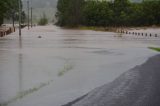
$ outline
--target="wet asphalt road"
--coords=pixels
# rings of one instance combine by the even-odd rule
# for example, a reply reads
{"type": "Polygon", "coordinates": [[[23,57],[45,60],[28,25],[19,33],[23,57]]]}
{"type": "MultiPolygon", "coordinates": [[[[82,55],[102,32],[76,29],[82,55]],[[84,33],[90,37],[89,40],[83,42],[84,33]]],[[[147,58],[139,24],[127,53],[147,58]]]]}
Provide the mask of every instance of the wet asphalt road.
{"type": "Polygon", "coordinates": [[[69,104],[63,106],[159,106],[160,104],[160,83],[159,85],[160,79],[159,80],[160,74],[160,55],[158,55],[151,58],[145,63],[134,68],[124,73],[119,77],[117,79],[110,83],[97,88],[90,92],[86,95],[74,101],[69,103],[69,104]]]}
{"type": "Polygon", "coordinates": [[[117,34],[109,32],[105,32],[84,30],[76,30],[62,29],[55,26],[50,26],[40,27],[38,26],[30,30],[23,29],[22,33],[23,33],[22,37],[19,37],[17,32],[0,39],[0,104],[6,104],[9,106],[59,106],[67,103],[83,95],[96,88],[112,81],[124,72],[132,68],[137,65],[144,63],[148,58],[158,53],[146,48],[149,46],[159,46],[160,38],[154,38],[138,37],[130,35],[124,35],[121,37],[117,34]],[[39,35],[43,38],[38,38],[39,35]]]}

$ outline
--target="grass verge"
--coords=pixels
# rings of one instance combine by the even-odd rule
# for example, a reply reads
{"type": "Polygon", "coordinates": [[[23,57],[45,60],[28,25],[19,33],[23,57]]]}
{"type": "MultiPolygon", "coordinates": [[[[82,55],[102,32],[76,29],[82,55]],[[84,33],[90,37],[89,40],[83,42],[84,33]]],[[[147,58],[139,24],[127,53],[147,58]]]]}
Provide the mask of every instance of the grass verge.
{"type": "Polygon", "coordinates": [[[156,47],[147,47],[150,49],[155,51],[160,52],[160,48],[156,47]]]}

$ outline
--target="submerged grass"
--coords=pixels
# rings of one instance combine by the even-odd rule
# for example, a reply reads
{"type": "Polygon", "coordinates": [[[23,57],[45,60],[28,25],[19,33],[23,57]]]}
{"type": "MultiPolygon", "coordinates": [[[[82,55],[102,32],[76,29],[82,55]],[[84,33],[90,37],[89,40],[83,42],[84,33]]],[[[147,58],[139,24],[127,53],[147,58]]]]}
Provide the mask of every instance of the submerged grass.
{"type": "Polygon", "coordinates": [[[31,88],[27,90],[19,92],[17,95],[8,101],[4,103],[0,103],[0,106],[8,106],[8,104],[9,104],[23,98],[24,97],[35,92],[48,85],[52,82],[54,81],[52,80],[49,81],[45,83],[41,83],[39,86],[31,88]]]}
{"type": "Polygon", "coordinates": [[[104,27],[90,26],[79,26],[78,29],[83,30],[90,30],[99,31],[103,31],[116,32],[117,30],[117,28],[113,27],[104,27]]]}
{"type": "Polygon", "coordinates": [[[67,62],[61,70],[60,68],[60,72],[59,70],[58,75],[59,77],[62,76],[69,71],[73,69],[73,65],[71,64],[67,64],[67,62]]]}
{"type": "Polygon", "coordinates": [[[149,49],[160,52],[160,48],[156,47],[148,47],[149,49]]]}

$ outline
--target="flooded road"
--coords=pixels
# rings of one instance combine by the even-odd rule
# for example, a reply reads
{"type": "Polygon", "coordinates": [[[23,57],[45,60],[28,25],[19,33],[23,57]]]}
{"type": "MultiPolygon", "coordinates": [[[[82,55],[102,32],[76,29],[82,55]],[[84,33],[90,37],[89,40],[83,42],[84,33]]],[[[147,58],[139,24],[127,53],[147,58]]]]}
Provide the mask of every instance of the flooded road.
{"type": "Polygon", "coordinates": [[[148,49],[147,47],[152,46],[160,46],[160,38],[150,37],[152,38],[144,37],[137,37],[130,35],[120,35],[113,33],[109,32],[105,32],[84,30],[76,30],[62,29],[55,26],[50,26],[40,27],[38,26],[28,31],[27,28],[22,30],[22,37],[18,37],[18,31],[10,35],[0,39],[0,104],[10,106],[60,106],[81,96],[92,90],[97,87],[101,86],[112,81],[124,72],[135,66],[143,63],[150,57],[158,53],[148,49]],[[38,38],[39,35],[43,38],[38,38]]]}

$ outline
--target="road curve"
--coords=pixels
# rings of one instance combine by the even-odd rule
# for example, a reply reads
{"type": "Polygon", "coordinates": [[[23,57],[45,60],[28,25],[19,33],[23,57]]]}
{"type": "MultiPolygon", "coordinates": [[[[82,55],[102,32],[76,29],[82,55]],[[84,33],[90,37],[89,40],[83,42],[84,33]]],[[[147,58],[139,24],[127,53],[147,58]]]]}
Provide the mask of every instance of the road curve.
{"type": "Polygon", "coordinates": [[[160,55],[156,55],[148,59],[145,63],[130,70],[126,72],[112,82],[96,89],[90,92],[84,96],[78,99],[63,106],[160,106],[160,55]]]}

